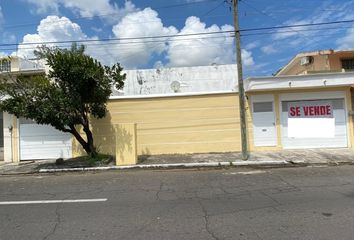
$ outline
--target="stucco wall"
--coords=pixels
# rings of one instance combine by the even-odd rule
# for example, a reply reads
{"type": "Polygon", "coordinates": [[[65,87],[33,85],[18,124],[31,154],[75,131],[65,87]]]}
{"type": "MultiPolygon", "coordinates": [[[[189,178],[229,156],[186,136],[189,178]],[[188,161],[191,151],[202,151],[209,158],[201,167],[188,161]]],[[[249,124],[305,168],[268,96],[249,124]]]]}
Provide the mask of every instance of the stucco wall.
{"type": "MultiPolygon", "coordinates": [[[[346,93],[345,102],[346,109],[348,113],[351,112],[353,107],[352,106],[352,97],[350,87],[332,87],[330,88],[316,88],[308,89],[286,90],[269,91],[249,92],[247,93],[248,99],[247,103],[249,107],[251,103],[251,97],[258,95],[270,94],[274,95],[275,119],[276,128],[277,134],[277,145],[270,147],[255,147],[253,143],[254,142],[252,125],[252,115],[251,111],[247,111],[248,117],[248,121],[249,145],[251,151],[273,151],[282,149],[281,136],[282,136],[281,129],[281,107],[279,97],[282,94],[299,93],[299,95],[302,93],[323,93],[325,97],[326,92],[333,91],[343,91],[346,93]]],[[[347,121],[348,147],[354,147],[354,133],[353,116],[350,114],[347,115],[347,121]]]]}
{"type": "Polygon", "coordinates": [[[282,75],[298,75],[307,74],[307,72],[316,71],[321,71],[330,70],[329,66],[328,55],[324,54],[326,55],[318,55],[312,56],[313,58],[313,63],[312,63],[308,65],[302,65],[300,64],[301,58],[296,59],[293,65],[288,69],[281,74],[282,75]]]}
{"type": "MultiPolygon", "coordinates": [[[[296,75],[307,74],[312,72],[329,71],[342,71],[342,65],[341,60],[343,59],[354,58],[354,52],[350,51],[348,52],[344,52],[326,53],[314,55],[310,54],[311,55],[308,55],[313,57],[313,63],[308,65],[300,65],[300,63],[302,56],[295,59],[293,64],[286,69],[284,69],[284,71],[279,75],[296,75]]],[[[305,53],[304,56],[306,55],[305,53]]]]}
{"type": "Polygon", "coordinates": [[[125,70],[126,76],[125,84],[123,89],[121,92],[113,91],[112,95],[115,96],[120,95],[129,96],[133,96],[157,94],[173,94],[174,92],[171,86],[172,82],[177,82],[180,84],[179,93],[203,92],[222,91],[229,91],[237,89],[237,64],[226,64],[224,65],[202,66],[153,69],[125,70]]]}
{"type": "MultiPolygon", "coordinates": [[[[240,151],[240,141],[238,97],[237,93],[224,93],[222,94],[216,94],[192,96],[166,97],[138,99],[123,99],[109,100],[108,105],[109,114],[103,119],[92,121],[93,128],[96,144],[101,152],[114,154],[116,142],[114,135],[114,125],[120,123],[137,123],[137,130],[138,154],[198,153],[240,151]]],[[[76,156],[82,154],[82,150],[74,140],[73,155],[76,156]]]]}

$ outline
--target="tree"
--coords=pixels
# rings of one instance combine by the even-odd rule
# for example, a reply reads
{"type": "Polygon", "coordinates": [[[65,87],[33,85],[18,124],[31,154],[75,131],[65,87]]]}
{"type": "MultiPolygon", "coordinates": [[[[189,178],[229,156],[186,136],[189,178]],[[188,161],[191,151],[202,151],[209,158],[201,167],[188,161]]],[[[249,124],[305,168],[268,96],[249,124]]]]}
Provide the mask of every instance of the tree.
{"type": "Polygon", "coordinates": [[[46,46],[42,46],[35,51],[36,56],[44,60],[50,69],[48,75],[43,74],[28,76],[20,75],[15,77],[9,74],[7,78],[0,79],[0,93],[4,97],[0,104],[0,109],[15,115],[17,118],[22,117],[35,120],[38,124],[48,124],[63,132],[71,133],[81,145],[88,155],[92,157],[97,156],[97,151],[94,144],[93,134],[90,128],[90,116],[98,119],[103,118],[107,112],[106,103],[112,91],[113,85],[118,89],[122,89],[124,85],[125,75],[121,73],[122,67],[118,64],[114,64],[112,67],[101,65],[101,63],[84,53],[85,47],[73,44],[71,49],[50,48],[46,46]],[[79,127],[81,127],[86,137],[80,135],[79,127]]]}

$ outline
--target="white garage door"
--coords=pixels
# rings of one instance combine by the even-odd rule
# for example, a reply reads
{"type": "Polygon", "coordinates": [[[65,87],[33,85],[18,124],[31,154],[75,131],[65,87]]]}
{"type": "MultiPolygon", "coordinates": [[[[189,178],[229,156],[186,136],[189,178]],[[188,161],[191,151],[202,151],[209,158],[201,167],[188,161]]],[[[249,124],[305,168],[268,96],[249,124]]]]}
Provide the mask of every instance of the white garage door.
{"type": "MultiPolygon", "coordinates": [[[[282,121],[282,141],[283,147],[287,149],[306,148],[319,148],[342,147],[347,147],[348,144],[347,139],[347,122],[344,98],[334,98],[332,99],[311,99],[299,101],[282,101],[281,104],[282,113],[281,117],[282,121]],[[305,117],[301,116],[298,118],[292,118],[288,111],[289,106],[320,106],[321,104],[328,105],[330,110],[328,116],[325,116],[326,112],[324,108],[322,112],[317,108],[313,107],[312,116],[310,117],[305,117]]],[[[290,112],[296,115],[296,111],[292,108],[290,112]]],[[[308,114],[311,112],[307,111],[299,114],[308,114]]]]}
{"type": "Polygon", "coordinates": [[[23,160],[51,159],[55,159],[60,157],[65,158],[70,158],[72,155],[72,145],[71,134],[61,132],[52,127],[48,125],[40,125],[30,120],[20,119],[20,127],[19,131],[20,137],[20,159],[23,160]]]}

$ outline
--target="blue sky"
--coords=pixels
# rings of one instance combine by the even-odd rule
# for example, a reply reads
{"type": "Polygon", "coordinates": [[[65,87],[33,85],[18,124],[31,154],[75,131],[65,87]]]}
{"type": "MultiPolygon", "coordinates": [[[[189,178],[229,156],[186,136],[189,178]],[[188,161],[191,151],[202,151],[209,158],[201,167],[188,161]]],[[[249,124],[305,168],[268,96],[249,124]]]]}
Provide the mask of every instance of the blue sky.
{"type": "MultiPolygon", "coordinates": [[[[232,12],[230,10],[231,4],[221,0],[173,0],[169,1],[157,0],[152,1],[144,0],[121,1],[112,0],[0,0],[0,33],[1,37],[0,53],[4,55],[15,54],[29,58],[33,57],[33,48],[38,45],[20,45],[31,43],[64,41],[108,39],[115,38],[115,41],[95,42],[87,42],[87,52],[104,63],[109,64],[120,62],[126,69],[142,68],[188,66],[235,63],[235,54],[233,38],[229,32],[233,30],[232,12]],[[184,36],[182,35],[216,32],[225,32],[219,34],[184,36]],[[171,37],[149,39],[149,37],[162,35],[171,37]],[[125,40],[121,38],[135,38],[146,37],[142,39],[125,40]],[[18,48],[13,45],[6,46],[2,44],[15,44],[20,43],[18,48]]],[[[244,32],[242,38],[242,48],[245,76],[270,75],[275,72],[299,52],[326,49],[354,49],[354,23],[296,28],[244,32]]],[[[347,20],[354,20],[354,0],[295,0],[291,1],[279,0],[242,0],[239,4],[239,12],[241,29],[347,20]]],[[[60,43],[61,48],[69,45],[60,43]]]]}

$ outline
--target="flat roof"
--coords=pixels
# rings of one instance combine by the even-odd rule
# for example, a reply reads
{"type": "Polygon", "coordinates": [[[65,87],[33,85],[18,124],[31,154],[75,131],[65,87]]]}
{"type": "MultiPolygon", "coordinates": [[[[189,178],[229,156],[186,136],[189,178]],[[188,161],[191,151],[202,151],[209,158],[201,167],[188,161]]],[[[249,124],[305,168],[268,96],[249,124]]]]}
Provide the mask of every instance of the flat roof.
{"type": "Polygon", "coordinates": [[[329,87],[346,86],[350,86],[354,85],[354,72],[337,72],[333,73],[323,73],[303,75],[295,75],[277,76],[265,77],[247,78],[245,81],[245,92],[260,91],[265,91],[285,89],[285,90],[305,88],[329,87]]]}

